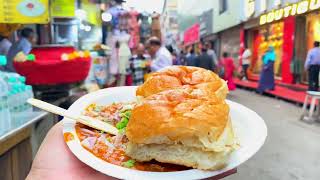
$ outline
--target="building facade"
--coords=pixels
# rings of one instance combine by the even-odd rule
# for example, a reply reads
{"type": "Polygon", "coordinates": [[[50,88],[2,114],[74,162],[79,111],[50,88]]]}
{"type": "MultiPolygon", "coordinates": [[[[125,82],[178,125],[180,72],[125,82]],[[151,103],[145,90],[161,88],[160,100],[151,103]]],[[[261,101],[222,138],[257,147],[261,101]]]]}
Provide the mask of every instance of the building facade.
{"type": "Polygon", "coordinates": [[[261,70],[262,66],[261,58],[269,46],[274,47],[276,54],[276,59],[274,68],[276,78],[280,81],[287,84],[300,83],[307,83],[307,74],[303,67],[308,49],[312,48],[314,41],[320,41],[320,0],[275,0],[271,1],[263,0],[246,0],[244,3],[243,21],[244,19],[243,28],[245,33],[245,37],[242,43],[247,45],[252,50],[253,54],[251,61],[250,73],[252,77],[258,76],[261,70]]]}
{"type": "Polygon", "coordinates": [[[165,8],[162,14],[161,20],[162,26],[163,39],[166,45],[171,45],[175,48],[177,48],[177,43],[179,39],[179,34],[178,15],[178,0],[167,0],[165,6],[165,8]]]}

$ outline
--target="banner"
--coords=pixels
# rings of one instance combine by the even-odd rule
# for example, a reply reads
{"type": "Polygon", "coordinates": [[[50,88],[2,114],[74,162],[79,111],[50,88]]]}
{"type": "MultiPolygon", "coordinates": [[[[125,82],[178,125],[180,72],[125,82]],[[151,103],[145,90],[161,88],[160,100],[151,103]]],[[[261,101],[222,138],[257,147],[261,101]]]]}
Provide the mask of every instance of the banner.
{"type": "Polygon", "coordinates": [[[48,4],[48,0],[0,0],[0,23],[9,23],[30,24],[45,24],[49,22],[48,4]]]}
{"type": "Polygon", "coordinates": [[[184,45],[188,45],[193,44],[199,41],[200,37],[200,24],[197,23],[195,24],[189,28],[184,32],[184,45]]]}
{"type": "Polygon", "coordinates": [[[100,9],[97,5],[88,0],[83,0],[81,1],[82,9],[87,12],[87,18],[86,20],[90,23],[97,26],[101,24],[100,9]]]}
{"type": "Polygon", "coordinates": [[[75,16],[75,12],[76,4],[75,0],[52,0],[51,3],[50,10],[51,8],[51,16],[54,17],[58,17],[73,18],[75,16]]]}

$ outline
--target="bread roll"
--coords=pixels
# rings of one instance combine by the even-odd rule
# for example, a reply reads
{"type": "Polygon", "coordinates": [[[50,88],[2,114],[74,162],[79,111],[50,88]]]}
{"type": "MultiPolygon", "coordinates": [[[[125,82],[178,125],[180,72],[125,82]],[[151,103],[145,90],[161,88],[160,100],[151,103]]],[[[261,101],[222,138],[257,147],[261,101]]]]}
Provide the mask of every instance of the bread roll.
{"type": "Polygon", "coordinates": [[[226,82],[220,79],[217,75],[210,71],[201,68],[180,66],[174,66],[159,72],[155,73],[150,76],[144,84],[137,89],[137,95],[142,97],[142,102],[132,110],[132,114],[126,130],[126,134],[130,142],[126,153],[133,158],[142,161],[148,161],[152,159],[162,162],[173,163],[201,169],[209,169],[211,170],[223,167],[227,160],[230,153],[234,150],[235,142],[232,126],[229,116],[229,106],[226,104],[225,99],[228,91],[226,82]],[[186,156],[190,152],[190,156],[186,156]],[[168,150],[165,150],[167,146],[168,150]]]}

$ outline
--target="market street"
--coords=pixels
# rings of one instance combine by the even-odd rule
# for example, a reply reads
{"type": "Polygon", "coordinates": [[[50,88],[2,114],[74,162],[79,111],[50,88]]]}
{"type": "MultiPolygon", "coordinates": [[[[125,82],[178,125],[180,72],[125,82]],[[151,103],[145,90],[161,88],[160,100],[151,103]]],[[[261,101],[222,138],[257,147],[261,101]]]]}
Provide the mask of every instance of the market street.
{"type": "Polygon", "coordinates": [[[229,99],[240,103],[257,112],[266,122],[268,129],[268,136],[266,142],[260,151],[252,158],[238,168],[238,173],[225,179],[234,180],[240,179],[247,180],[294,180],[298,179],[303,180],[315,180],[320,178],[320,162],[319,157],[320,143],[320,125],[316,124],[310,125],[298,120],[301,114],[301,107],[277,99],[259,95],[253,92],[252,92],[239,89],[230,93],[229,99]]]}

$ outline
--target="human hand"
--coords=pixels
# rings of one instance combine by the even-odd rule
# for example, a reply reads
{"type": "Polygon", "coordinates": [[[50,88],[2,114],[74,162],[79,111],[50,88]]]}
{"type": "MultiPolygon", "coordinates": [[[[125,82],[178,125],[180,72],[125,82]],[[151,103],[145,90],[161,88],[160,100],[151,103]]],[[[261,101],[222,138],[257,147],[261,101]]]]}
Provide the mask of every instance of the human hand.
{"type": "Polygon", "coordinates": [[[68,148],[64,140],[62,130],[62,124],[61,122],[56,125],[49,131],[40,148],[35,158],[30,172],[26,179],[29,180],[40,180],[44,179],[49,180],[57,180],[55,179],[63,180],[67,179],[78,180],[83,179],[88,180],[113,179],[95,170],[83,163],[74,156],[68,148]]]}

